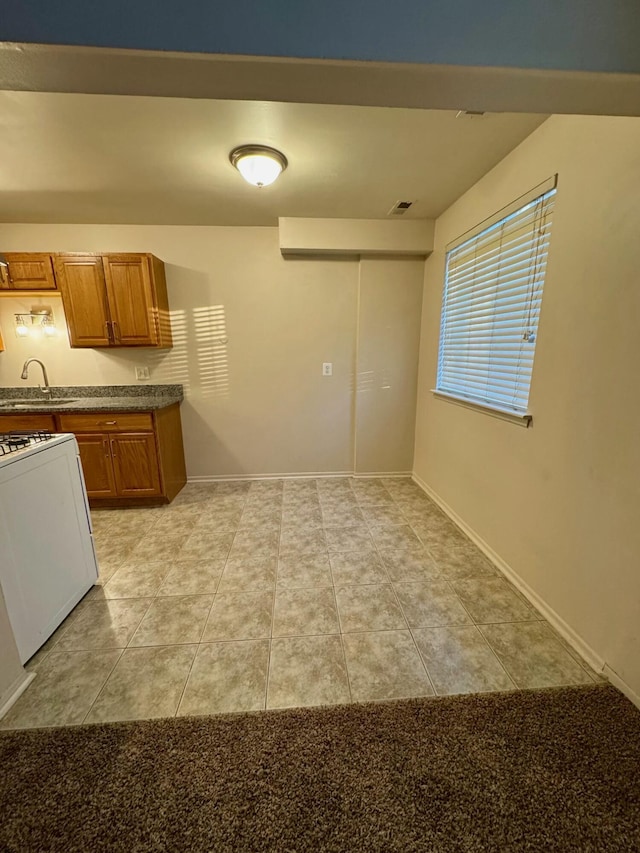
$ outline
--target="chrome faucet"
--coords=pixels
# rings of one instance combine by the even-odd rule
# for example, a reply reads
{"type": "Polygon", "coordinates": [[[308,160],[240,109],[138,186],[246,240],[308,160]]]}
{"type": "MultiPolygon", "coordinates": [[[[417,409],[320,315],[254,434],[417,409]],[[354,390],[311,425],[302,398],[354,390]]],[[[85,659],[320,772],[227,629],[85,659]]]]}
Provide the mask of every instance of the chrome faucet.
{"type": "Polygon", "coordinates": [[[27,380],[28,376],[28,367],[34,362],[39,364],[42,370],[44,382],[44,387],[39,384],[40,391],[44,394],[47,395],[51,393],[46,368],[42,361],[36,358],[30,358],[25,361],[21,375],[21,379],[27,380]]]}

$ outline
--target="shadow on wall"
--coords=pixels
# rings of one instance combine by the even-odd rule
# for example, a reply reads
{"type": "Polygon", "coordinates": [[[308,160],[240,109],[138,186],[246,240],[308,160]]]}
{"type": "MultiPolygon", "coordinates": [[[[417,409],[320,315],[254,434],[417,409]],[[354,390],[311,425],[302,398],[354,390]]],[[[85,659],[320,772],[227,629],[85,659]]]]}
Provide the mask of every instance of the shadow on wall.
{"type": "Polygon", "coordinates": [[[369,392],[379,390],[387,390],[392,388],[393,382],[392,373],[386,366],[381,369],[361,371],[357,372],[357,381],[356,388],[357,392],[369,392]]]}
{"type": "MultiPolygon", "coordinates": [[[[153,381],[157,383],[182,384],[186,395],[194,394],[202,398],[226,398],[229,394],[229,383],[228,340],[224,305],[209,305],[210,289],[209,278],[205,274],[183,268],[167,265],[168,277],[175,285],[169,285],[169,303],[175,307],[170,312],[173,341],[173,347],[168,350],[144,349],[144,361],[150,370],[153,381]],[[179,291],[174,282],[179,282],[179,291]]],[[[130,362],[131,354],[108,353],[110,358],[130,362]]]]}
{"type": "Polygon", "coordinates": [[[227,347],[228,343],[224,305],[204,305],[191,308],[170,311],[173,339],[173,349],[166,351],[149,351],[146,359],[155,382],[178,383],[183,385],[186,393],[192,392],[203,398],[223,398],[229,395],[229,371],[227,347]]]}

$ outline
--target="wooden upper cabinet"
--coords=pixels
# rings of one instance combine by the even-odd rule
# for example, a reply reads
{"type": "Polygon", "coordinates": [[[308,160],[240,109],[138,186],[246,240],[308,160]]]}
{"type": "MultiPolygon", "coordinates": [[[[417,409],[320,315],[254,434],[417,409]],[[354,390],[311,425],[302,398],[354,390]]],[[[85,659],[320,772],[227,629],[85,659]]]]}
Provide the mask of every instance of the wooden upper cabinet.
{"type": "Polygon", "coordinates": [[[127,253],[102,255],[57,255],[56,271],[69,327],[71,347],[112,347],[137,346],[172,347],[171,330],[164,267],[161,261],[152,255],[127,253]]]}
{"type": "Polygon", "coordinates": [[[116,345],[135,346],[153,346],[158,344],[158,334],[154,308],[154,299],[148,258],[144,256],[118,255],[103,256],[103,261],[114,340],[116,345]]]}
{"type": "Polygon", "coordinates": [[[102,260],[100,256],[90,255],[61,254],[57,256],[55,261],[57,279],[59,283],[69,331],[70,343],[72,347],[107,347],[112,345],[111,330],[102,260]]]}
{"type": "Polygon", "coordinates": [[[8,269],[0,266],[0,290],[32,291],[45,290],[56,290],[56,280],[54,275],[53,260],[51,254],[29,253],[5,253],[5,258],[8,264],[8,269]]]}

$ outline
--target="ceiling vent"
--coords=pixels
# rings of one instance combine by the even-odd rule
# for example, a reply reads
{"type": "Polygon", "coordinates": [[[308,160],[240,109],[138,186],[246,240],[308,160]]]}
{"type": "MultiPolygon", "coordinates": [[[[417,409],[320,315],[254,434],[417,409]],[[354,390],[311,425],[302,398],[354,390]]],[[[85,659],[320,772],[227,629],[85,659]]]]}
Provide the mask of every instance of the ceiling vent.
{"type": "Polygon", "coordinates": [[[470,110],[461,110],[456,113],[456,119],[474,119],[483,117],[486,113],[484,111],[470,110]]]}
{"type": "Polygon", "coordinates": [[[411,207],[413,203],[412,201],[404,201],[400,200],[402,201],[397,201],[389,211],[387,215],[393,215],[397,216],[404,215],[411,207]]]}

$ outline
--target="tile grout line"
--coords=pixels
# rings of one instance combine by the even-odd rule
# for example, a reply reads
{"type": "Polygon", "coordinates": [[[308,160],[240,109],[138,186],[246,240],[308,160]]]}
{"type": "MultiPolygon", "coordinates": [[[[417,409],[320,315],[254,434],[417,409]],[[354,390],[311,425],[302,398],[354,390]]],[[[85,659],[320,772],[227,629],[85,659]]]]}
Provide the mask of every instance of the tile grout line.
{"type": "Polygon", "coordinates": [[[153,602],[155,597],[151,597],[147,599],[142,598],[138,600],[148,600],[149,602],[137,625],[135,629],[132,633],[127,642],[125,648],[135,648],[135,646],[131,646],[131,643],[140,627],[145,617],[146,617],[153,602]]]}
{"type": "Polygon", "coordinates": [[[268,659],[265,683],[264,708],[266,711],[268,707],[269,686],[270,684],[271,672],[272,650],[274,636],[275,614],[277,590],[278,578],[280,562],[280,553],[282,534],[282,522],[284,514],[284,482],[283,485],[280,515],[280,526],[278,536],[278,547],[276,557],[275,579],[274,583],[271,620],[271,627],[270,631],[268,659]]]}
{"type": "Polygon", "coordinates": [[[112,667],[96,695],[83,719],[81,724],[84,724],[98,701],[104,690],[106,685],[122,657],[126,647],[119,650],[120,653],[116,659],[112,667]]]}
{"type": "MultiPolygon", "coordinates": [[[[374,545],[377,551],[378,556],[382,563],[392,588],[393,593],[396,601],[405,621],[415,649],[425,672],[426,676],[435,696],[439,695],[436,689],[426,664],[416,642],[411,625],[402,605],[397,595],[397,591],[386,566],[380,547],[374,539],[374,545]]],[[[392,504],[397,507],[402,517],[406,519],[400,507],[398,506],[394,495],[389,492],[392,504]]],[[[409,526],[412,532],[416,535],[411,524],[407,520],[407,526],[409,526]]],[[[391,526],[400,526],[398,525],[388,525],[391,526]]]]}
{"type": "MultiPolygon", "coordinates": [[[[410,624],[399,600],[393,583],[390,584],[395,598],[402,614],[404,618],[415,649],[417,653],[426,675],[430,686],[435,696],[439,695],[438,694],[429,671],[418,646],[410,624]]],[[[378,549],[379,558],[383,560],[382,556],[378,549]]],[[[395,499],[391,495],[393,503],[395,503],[395,499]]]]}
{"type": "Polygon", "coordinates": [[[195,645],[195,651],[181,692],[174,712],[172,716],[176,718],[186,692],[191,676],[195,662],[197,656],[201,646],[200,642],[193,644],[183,644],[186,645],[195,645]]]}
{"type": "MultiPolygon", "coordinates": [[[[458,594],[451,580],[445,578],[451,589],[467,615],[471,620],[471,626],[473,626],[493,655],[499,666],[506,675],[509,680],[515,685],[516,689],[520,689],[514,678],[513,678],[497,655],[494,649],[479,629],[476,621],[466,606],[463,600],[458,594]]],[[[429,548],[415,531],[412,524],[409,525],[423,545],[425,549],[436,566],[438,566],[438,562],[432,554],[429,548]]],[[[428,668],[426,662],[424,662],[425,667],[428,673],[428,668]]],[[[434,688],[435,691],[435,684],[433,684],[434,688]]],[[[439,695],[436,690],[436,695],[439,695]]]]}
{"type": "MultiPolygon", "coordinates": [[[[516,689],[521,689],[507,668],[499,657],[491,644],[480,629],[479,625],[470,612],[461,597],[457,596],[464,610],[472,621],[472,625],[480,636],[496,660],[499,666],[504,672],[509,680],[514,684],[516,689]]],[[[493,623],[496,624],[504,624],[502,623],[493,623]]]]}
{"type": "MultiPolygon", "coordinates": [[[[583,665],[570,654],[560,639],[546,621],[534,620],[521,620],[514,622],[514,621],[495,623],[482,623],[477,626],[485,640],[513,681],[516,683],[516,677],[511,675],[505,664],[502,662],[489,639],[485,636],[482,630],[483,626],[512,624],[517,625],[523,625],[540,624],[545,626],[548,633],[565,654],[587,674],[593,683],[596,683],[591,674],[583,665]]],[[[566,682],[566,684],[577,684],[581,682],[566,682]]],[[[522,687],[521,689],[532,689],[530,688],[522,687]]],[[[554,685],[558,687],[563,685],[554,685]]]]}
{"type": "MultiPolygon", "coordinates": [[[[186,692],[191,676],[197,655],[198,655],[204,634],[216,597],[216,593],[214,593],[209,607],[206,616],[203,620],[201,629],[198,640],[195,644],[195,651],[178,701],[174,712],[173,717],[177,717],[178,713],[186,692]]],[[[183,645],[192,645],[186,643],[183,645]]]]}
{"type": "MultiPolygon", "coordinates": [[[[518,684],[515,678],[510,672],[499,656],[491,643],[480,629],[482,625],[519,624],[532,624],[539,623],[539,618],[527,620],[510,620],[491,622],[482,622],[478,620],[473,616],[453,585],[453,580],[458,580],[462,581],[475,578],[472,575],[466,578],[457,578],[447,579],[460,603],[471,620],[472,625],[482,638],[484,644],[488,647],[500,668],[514,685],[517,690],[525,689],[518,684]]],[[[434,557],[428,544],[417,534],[436,566],[438,561],[434,557]]],[[[539,615],[526,599],[526,603],[533,614],[538,618],[539,615]]],[[[483,575],[478,575],[478,579],[485,579],[483,575]]],[[[507,583],[506,585],[511,591],[511,585],[507,583]]],[[[496,578],[496,575],[492,575],[489,579],[496,578]]]]}
{"type": "MultiPolygon", "coordinates": [[[[340,643],[340,647],[342,652],[342,659],[344,664],[350,704],[354,702],[354,696],[346,653],[346,648],[344,638],[344,632],[341,613],[337,601],[335,582],[331,560],[331,553],[327,552],[327,557],[329,565],[329,570],[332,582],[332,589],[338,623],[340,643]]],[[[355,452],[355,430],[354,432],[354,454],[355,452]]],[[[321,515],[324,522],[324,516],[321,509],[321,515]]],[[[351,482],[349,482],[349,487],[352,488],[351,482]]],[[[326,540],[326,532],[325,534],[325,542],[326,540]]]]}

